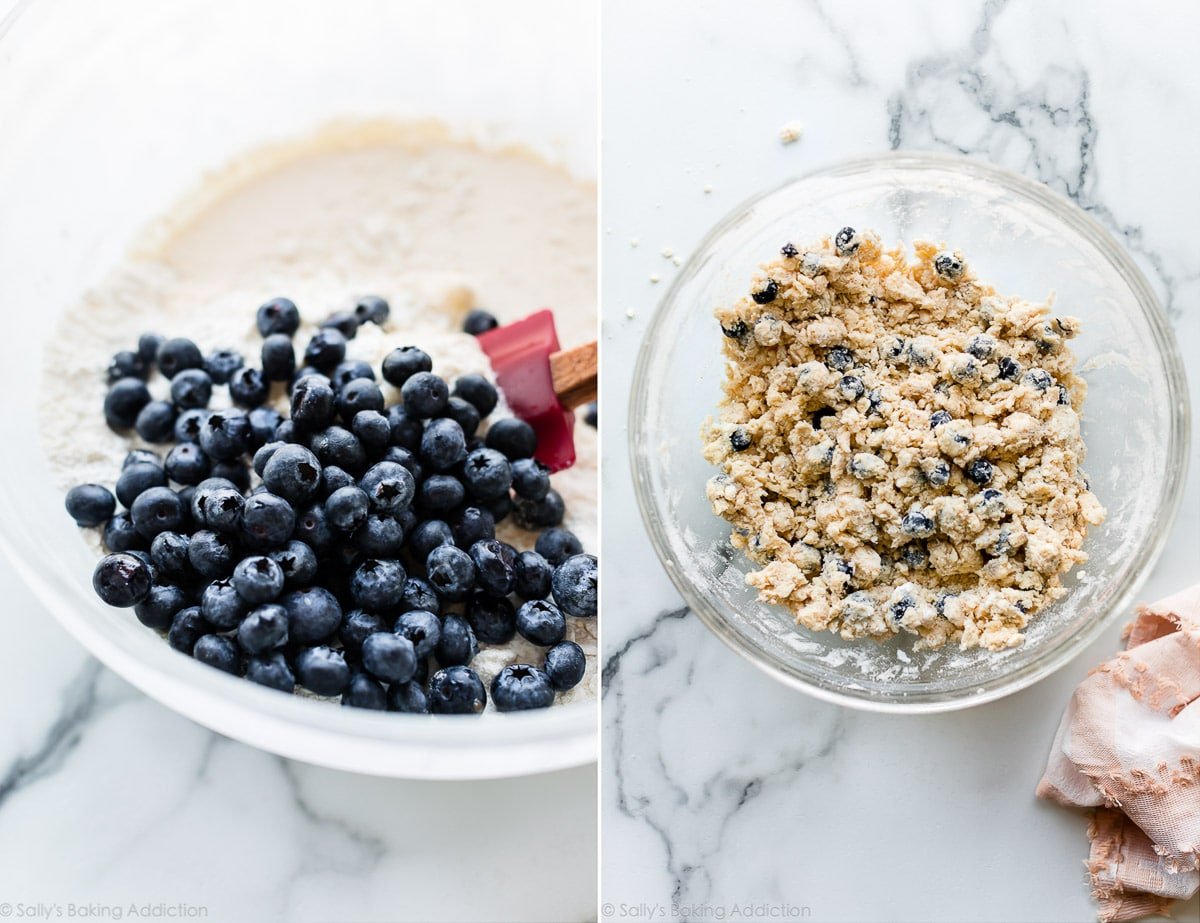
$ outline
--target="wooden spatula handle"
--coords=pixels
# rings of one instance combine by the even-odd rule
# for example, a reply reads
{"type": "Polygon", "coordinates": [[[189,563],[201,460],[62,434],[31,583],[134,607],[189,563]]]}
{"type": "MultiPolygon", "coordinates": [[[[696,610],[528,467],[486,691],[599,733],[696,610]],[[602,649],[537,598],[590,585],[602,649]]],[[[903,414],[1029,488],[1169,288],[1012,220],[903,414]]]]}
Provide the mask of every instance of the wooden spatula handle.
{"type": "Polygon", "coordinates": [[[594,341],[581,346],[551,354],[549,360],[554,389],[564,407],[572,409],[596,399],[597,393],[597,343],[594,341]]]}

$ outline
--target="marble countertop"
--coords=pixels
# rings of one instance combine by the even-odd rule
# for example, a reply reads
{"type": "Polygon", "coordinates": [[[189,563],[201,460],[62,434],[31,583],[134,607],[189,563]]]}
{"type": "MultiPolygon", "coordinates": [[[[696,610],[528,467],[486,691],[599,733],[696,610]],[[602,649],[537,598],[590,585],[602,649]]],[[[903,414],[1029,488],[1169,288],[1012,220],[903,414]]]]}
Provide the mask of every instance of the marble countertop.
{"type": "MultiPolygon", "coordinates": [[[[1200,255],[1189,236],[1200,180],[1190,162],[1200,137],[1200,91],[1191,77],[1198,17],[1182,5],[1015,2],[694,2],[685,13],[676,4],[607,0],[605,9],[604,148],[604,434],[605,573],[629,576],[603,581],[604,674],[602,780],[602,915],[610,919],[733,919],[734,906],[757,905],[781,918],[838,921],[1087,921],[1095,918],[1083,866],[1086,818],[1034,799],[1058,717],[1074,685],[1118,646],[1119,625],[1057,674],[1012,697],[963,712],[924,717],[879,716],[828,705],[782,687],[728,650],[687,612],[656,560],[633,502],[622,415],[640,337],[675,268],[661,248],[685,257],[717,219],[751,194],[841,157],[896,148],[958,152],[1012,168],[1065,194],[1100,220],[1130,250],[1168,308],[1186,358],[1200,354],[1200,255]],[[806,125],[802,141],[781,145],[778,130],[795,119],[806,125]]],[[[1190,486],[1171,542],[1141,593],[1149,600],[1195,580],[1200,530],[1200,473],[1193,454],[1190,486]]],[[[1200,914],[1195,900],[1176,908],[1180,920],[1200,914]]],[[[1191,376],[1192,405],[1200,407],[1199,375],[1191,376]]]]}

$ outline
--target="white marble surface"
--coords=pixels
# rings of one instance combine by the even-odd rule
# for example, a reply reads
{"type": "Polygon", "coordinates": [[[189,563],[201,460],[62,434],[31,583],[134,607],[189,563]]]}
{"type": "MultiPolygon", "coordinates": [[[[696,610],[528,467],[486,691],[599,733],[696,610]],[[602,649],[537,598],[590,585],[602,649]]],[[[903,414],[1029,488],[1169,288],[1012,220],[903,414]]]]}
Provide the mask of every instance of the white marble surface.
{"type": "MultiPolygon", "coordinates": [[[[713,223],[745,197],[839,157],[897,147],[962,152],[1010,167],[1066,193],[1110,228],[1134,254],[1168,307],[1188,360],[1200,353],[1200,253],[1190,236],[1200,180],[1191,164],[1200,136],[1200,89],[1191,77],[1199,19],[1183,3],[1015,2],[692,2],[607,0],[604,25],[604,355],[605,574],[603,593],[606,686],[602,767],[602,913],[613,919],[733,919],[733,904],[784,905],[773,918],[854,921],[1085,921],[1095,918],[1085,881],[1086,819],[1033,798],[1054,729],[1074,683],[1117,647],[1118,626],[1058,674],[1006,700],[964,712],[917,718],[864,714],[818,702],[778,685],[726,649],[686,612],[655,559],[634,507],[622,414],[640,336],[675,267],[659,253],[666,246],[684,257],[713,223]],[[799,144],[780,145],[778,128],[797,118],[807,127],[799,144]]],[[[1193,456],[1190,486],[1174,538],[1142,592],[1149,599],[1195,579],[1200,552],[1200,476],[1193,456]]],[[[1176,908],[1178,919],[1198,919],[1195,900],[1176,908]]]]}
{"type": "MultiPolygon", "coordinates": [[[[210,733],[139,693],[85,654],[0,559],[0,771],[0,919],[79,919],[130,919],[129,906],[151,905],[150,914],[188,919],[187,907],[211,921],[340,921],[589,920],[596,914],[596,769],[593,765],[566,772],[496,782],[416,783],[353,775],[287,761],[210,733]]],[[[16,3],[0,0],[0,23],[16,3]]]]}

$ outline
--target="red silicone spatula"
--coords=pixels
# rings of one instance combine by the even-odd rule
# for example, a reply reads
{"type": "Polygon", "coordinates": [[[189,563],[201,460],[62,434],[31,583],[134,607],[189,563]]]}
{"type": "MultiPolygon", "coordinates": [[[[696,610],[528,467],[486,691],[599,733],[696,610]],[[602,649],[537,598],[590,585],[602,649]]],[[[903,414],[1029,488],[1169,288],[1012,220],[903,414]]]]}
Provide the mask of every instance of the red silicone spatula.
{"type": "Polygon", "coordinates": [[[573,409],[596,398],[597,388],[597,345],[595,341],[569,350],[560,349],[552,311],[543,309],[521,320],[480,334],[477,339],[491,362],[498,384],[515,416],[529,423],[537,433],[538,443],[535,457],[554,472],[569,467],[575,462],[573,409]]]}

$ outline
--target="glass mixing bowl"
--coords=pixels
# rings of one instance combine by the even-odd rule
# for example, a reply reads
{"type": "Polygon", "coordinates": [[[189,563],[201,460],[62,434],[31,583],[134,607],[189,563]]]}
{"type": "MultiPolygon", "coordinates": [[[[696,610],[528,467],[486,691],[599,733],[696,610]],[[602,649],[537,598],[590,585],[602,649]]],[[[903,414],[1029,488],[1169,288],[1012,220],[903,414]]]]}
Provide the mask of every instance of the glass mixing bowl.
{"type": "MultiPolygon", "coordinates": [[[[336,120],[437,118],[458,134],[493,144],[519,143],[590,181],[596,173],[596,23],[591,5],[517,0],[511,4],[365,1],[267,0],[234,4],[211,0],[124,0],[106,5],[79,0],[34,0],[0,24],[0,294],[6,325],[0,353],[8,384],[1,398],[7,448],[0,483],[0,551],[64,626],[106,665],[167,706],[225,735],[297,759],[359,772],[415,778],[486,778],[541,772],[596,760],[597,712],[594,703],[570,704],[534,714],[488,714],[479,719],[430,719],[341,708],[257,687],[182,657],[127,613],[100,605],[89,586],[94,560],[62,508],[62,497],[44,469],[33,389],[42,378],[43,342],[60,312],[116,265],[139,230],[210,171],[261,145],[302,136],[336,120]]],[[[12,621],[37,614],[6,612],[12,621]]]]}
{"type": "Polygon", "coordinates": [[[684,266],[646,332],[637,361],[631,401],[631,464],[640,511],[666,571],[692,610],[723,641],[773,677],[821,698],[875,711],[929,712],[976,705],[1019,690],[1066,663],[1127,607],[1163,547],[1180,503],[1189,439],[1189,417],[1183,367],[1169,322],[1141,272],[1099,224],[1068,200],[1015,174],[960,157],[896,153],[848,161],[805,176],[746,203],[717,225],[684,266]],[[1032,620],[1024,646],[1000,653],[976,650],[914,651],[907,633],[885,644],[869,640],[849,641],[798,627],[784,608],[761,603],[743,581],[751,564],[729,544],[729,524],[711,512],[704,485],[715,470],[701,457],[699,433],[703,419],[716,412],[723,375],[722,335],[711,311],[742,296],[757,265],[774,257],[785,240],[802,245],[847,225],[878,231],[886,245],[925,237],[961,248],[979,276],[1002,292],[1039,300],[1054,292],[1058,311],[1081,317],[1084,331],[1072,344],[1090,388],[1082,419],[1091,487],[1108,510],[1107,522],[1090,530],[1085,547],[1091,559],[1067,577],[1068,595],[1032,620]]]}

